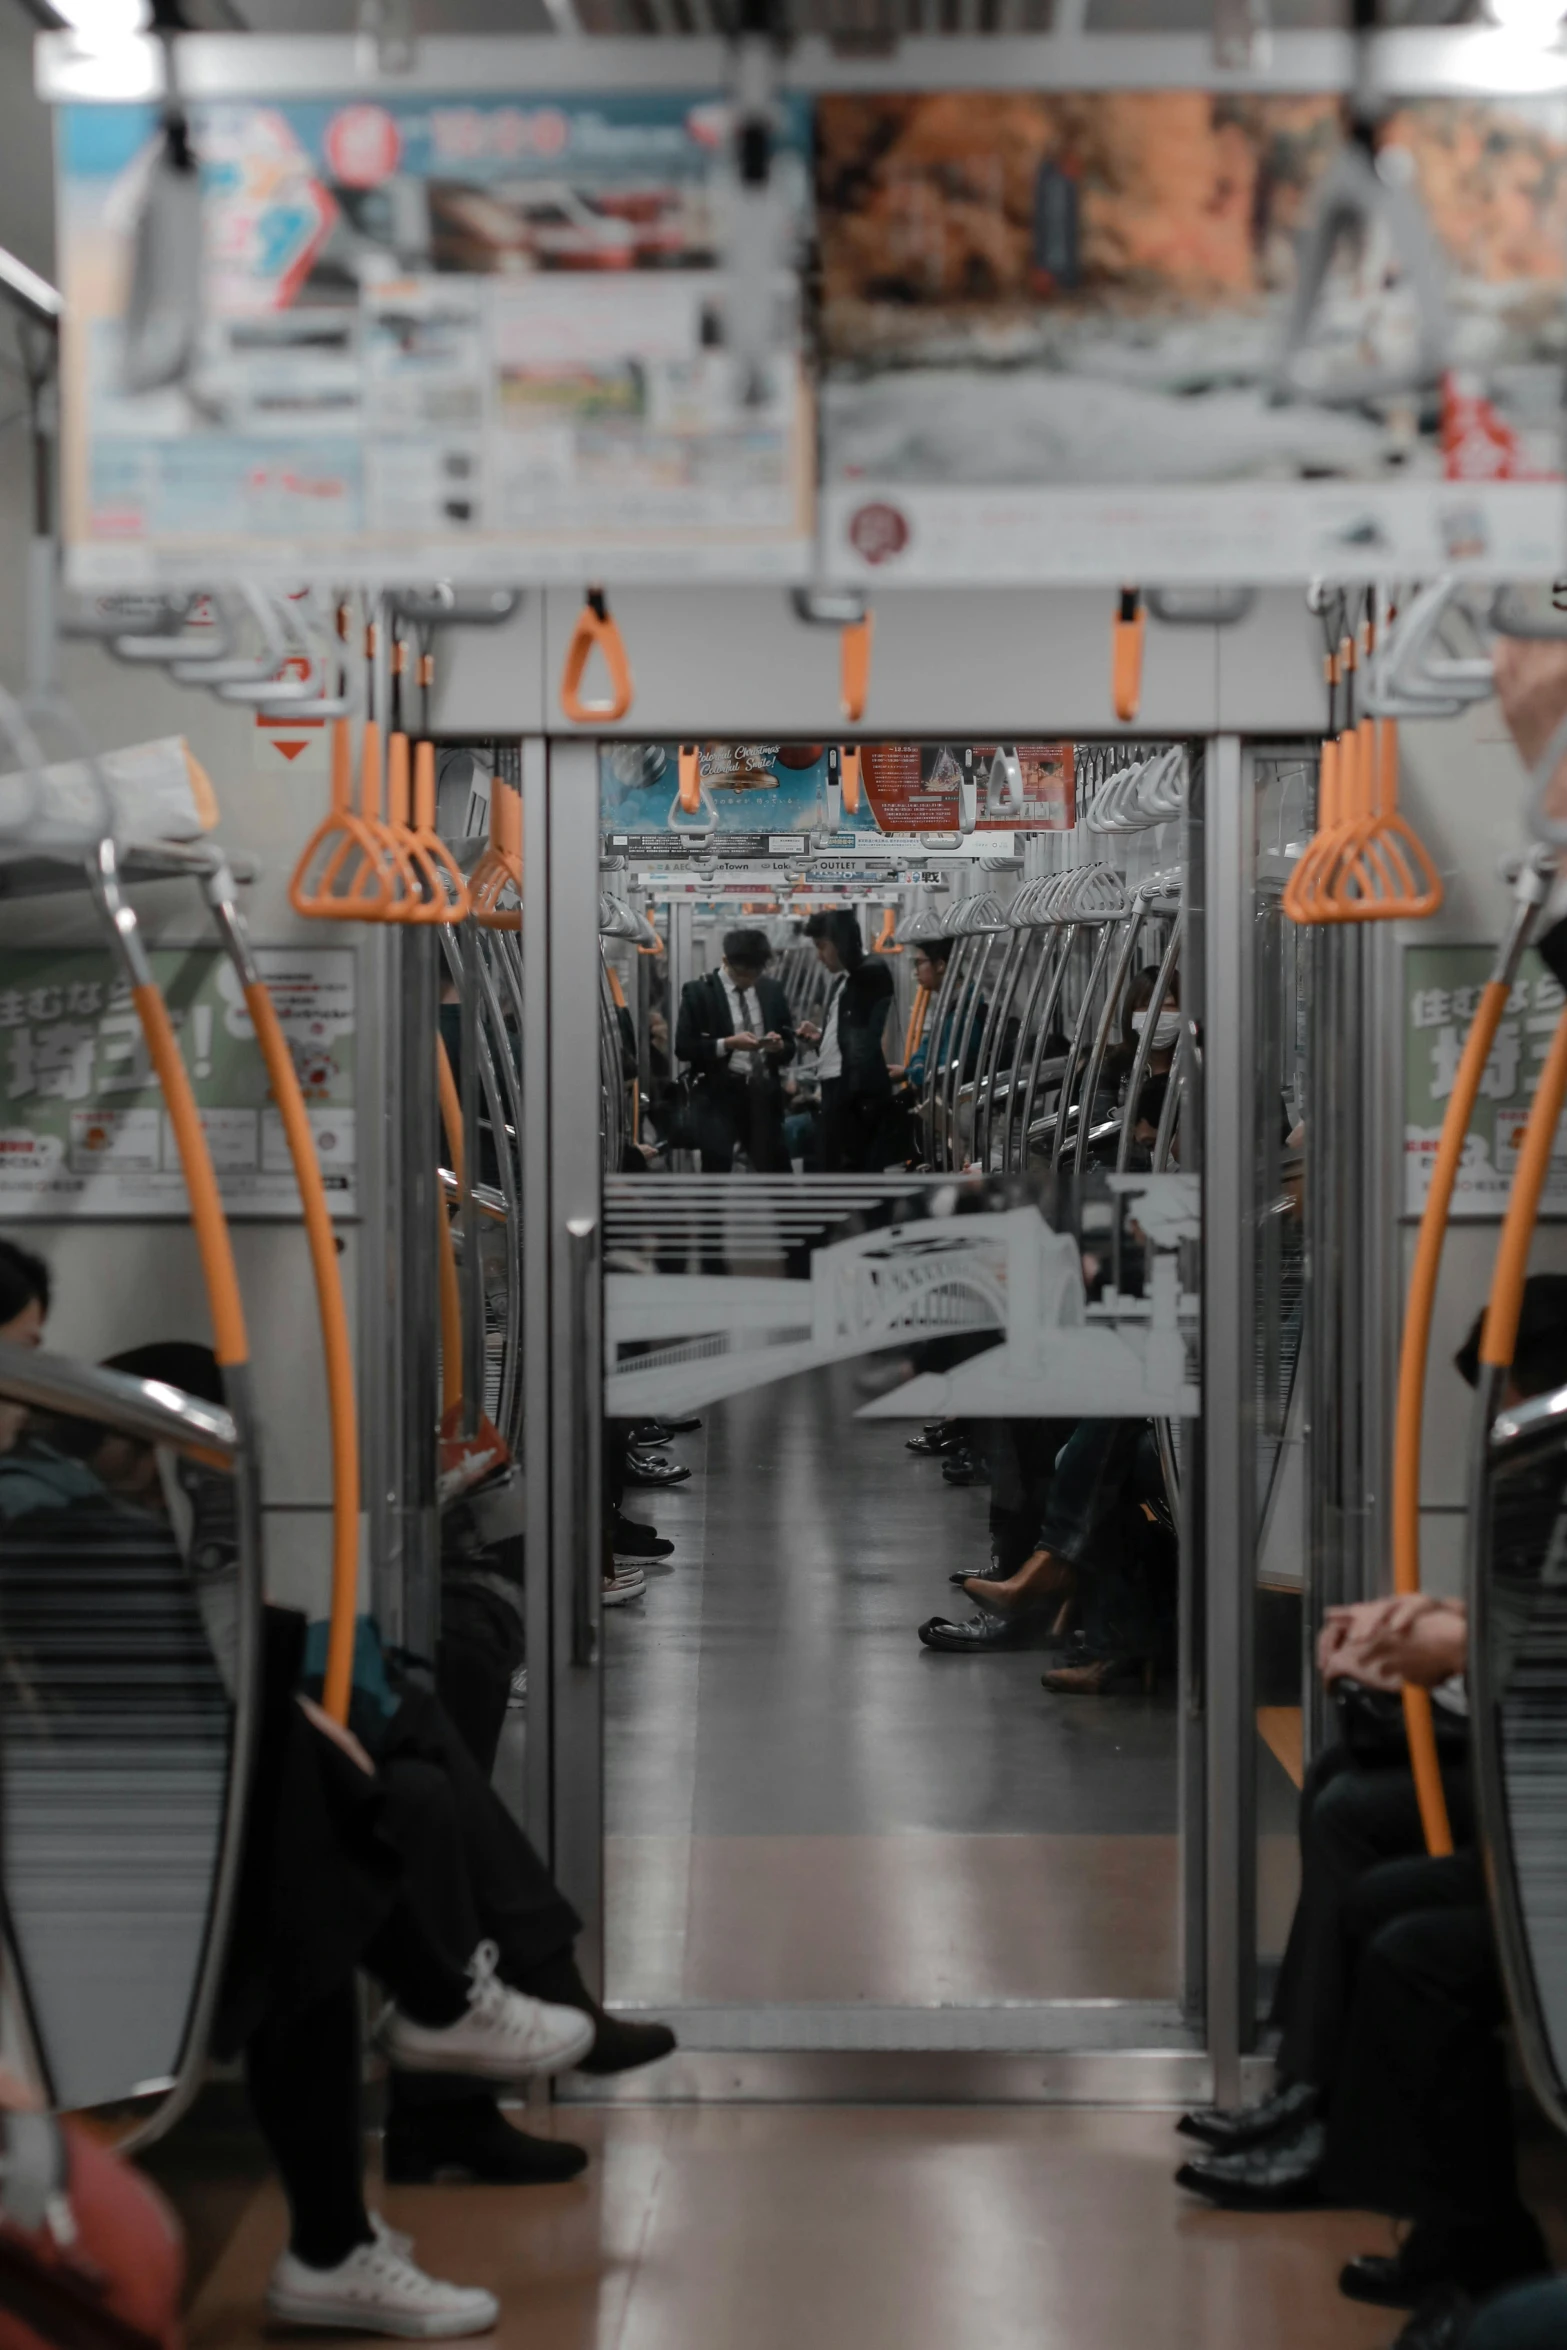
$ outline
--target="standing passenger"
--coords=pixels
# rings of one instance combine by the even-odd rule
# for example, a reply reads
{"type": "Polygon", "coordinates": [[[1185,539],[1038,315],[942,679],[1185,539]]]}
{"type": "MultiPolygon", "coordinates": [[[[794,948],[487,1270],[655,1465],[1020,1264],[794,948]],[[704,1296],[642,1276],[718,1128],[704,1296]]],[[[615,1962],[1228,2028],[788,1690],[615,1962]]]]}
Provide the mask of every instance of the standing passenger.
{"type": "Polygon", "coordinates": [[[804,933],[815,942],[819,960],[834,978],[821,1025],[800,1023],[799,1036],[819,1046],[818,1071],[821,1087],[821,1161],[823,1172],[874,1172],[884,1166],[892,1083],[884,1048],[884,1031],[895,988],[887,962],[868,957],[854,912],[844,908],[811,916],[804,933]]]}
{"type": "Polygon", "coordinates": [[[795,1055],[795,1031],[784,989],[764,973],[772,951],[764,932],[739,928],[725,934],[723,965],[682,988],[675,1053],[689,1067],[694,1083],[693,1110],[703,1173],[730,1173],[737,1149],[744,1151],[752,1172],[788,1172],[790,1165],[784,1140],[780,1071],[795,1055]]]}

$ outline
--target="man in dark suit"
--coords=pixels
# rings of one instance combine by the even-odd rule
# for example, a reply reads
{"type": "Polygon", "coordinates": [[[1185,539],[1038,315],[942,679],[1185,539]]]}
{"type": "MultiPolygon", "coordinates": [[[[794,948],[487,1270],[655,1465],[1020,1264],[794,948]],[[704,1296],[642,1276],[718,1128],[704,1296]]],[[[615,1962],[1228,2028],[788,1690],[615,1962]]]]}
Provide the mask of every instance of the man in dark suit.
{"type": "Polygon", "coordinates": [[[790,1164],[784,1142],[780,1071],[795,1055],[795,1033],[783,987],[764,974],[772,951],[764,932],[741,928],[725,934],[722,966],[683,987],[676,1032],[676,1056],[688,1066],[693,1082],[692,1106],[702,1172],[732,1172],[737,1149],[743,1149],[753,1172],[787,1172],[790,1164]]]}

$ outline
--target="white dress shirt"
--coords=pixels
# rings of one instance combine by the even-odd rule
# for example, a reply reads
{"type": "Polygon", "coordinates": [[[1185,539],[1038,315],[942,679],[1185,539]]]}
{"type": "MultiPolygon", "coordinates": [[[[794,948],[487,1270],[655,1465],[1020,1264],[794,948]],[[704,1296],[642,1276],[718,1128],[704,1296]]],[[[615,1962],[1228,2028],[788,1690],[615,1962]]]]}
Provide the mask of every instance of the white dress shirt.
{"type": "MultiPolygon", "coordinates": [[[[729,1006],[733,1033],[763,1034],[758,996],[755,988],[739,989],[725,965],[720,964],[719,974],[729,1006]]],[[[757,1057],[750,1049],[726,1052],[722,1057],[726,1064],[737,1073],[748,1076],[757,1057]]]]}
{"type": "Polygon", "coordinates": [[[822,1035],[818,1050],[817,1073],[820,1081],[839,1078],[842,1073],[842,1053],[838,1025],[841,992],[847,975],[841,972],[835,976],[821,1023],[822,1035]]]}

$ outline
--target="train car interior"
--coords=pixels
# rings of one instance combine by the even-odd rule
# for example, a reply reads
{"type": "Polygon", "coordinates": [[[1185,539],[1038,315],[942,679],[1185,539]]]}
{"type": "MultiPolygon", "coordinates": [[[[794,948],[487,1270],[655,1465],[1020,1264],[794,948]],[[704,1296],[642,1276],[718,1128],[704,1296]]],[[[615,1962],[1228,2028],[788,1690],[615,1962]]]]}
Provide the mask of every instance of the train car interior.
{"type": "Polygon", "coordinates": [[[1567,1433],[1567,18],[1560,0],[254,0],[0,0],[0,2350],[231,2350],[320,2335],[516,2341],[532,2350],[1253,2350],[1567,2350],[1567,1704],[1561,1562],[1567,1433]]]}

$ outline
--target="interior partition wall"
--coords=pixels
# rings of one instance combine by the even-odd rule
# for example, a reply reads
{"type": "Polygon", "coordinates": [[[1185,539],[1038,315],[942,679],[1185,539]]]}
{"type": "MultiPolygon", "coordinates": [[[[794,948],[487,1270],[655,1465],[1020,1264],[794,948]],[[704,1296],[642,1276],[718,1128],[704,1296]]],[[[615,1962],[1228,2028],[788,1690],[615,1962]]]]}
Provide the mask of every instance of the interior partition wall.
{"type": "MultiPolygon", "coordinates": [[[[705,2034],[699,2013],[680,2013],[685,2054],[634,2089],[639,2096],[980,2096],[1158,2102],[1236,2090],[1257,2064],[1253,1630],[1256,1563],[1256,1155],[1255,756],[1236,735],[1194,744],[1184,1016],[1200,1113],[1187,1122],[1202,1187],[1202,1420],[1187,1424],[1177,1732],[1181,1842],[1180,1988],[1162,2010],[1115,1998],[1033,2004],[1004,2018],[951,2001],[866,2020],[840,2008],[742,2013],[727,2002],[719,2029],[705,2034]]],[[[531,1169],[525,1230],[529,1657],[530,1667],[525,1812],[585,1921],[584,1958],[591,1980],[605,1983],[605,1627],[600,1608],[602,1367],[600,1297],[605,1211],[598,1104],[598,745],[562,739],[526,743],[522,759],[527,876],[526,1165],[531,1169]]]]}

